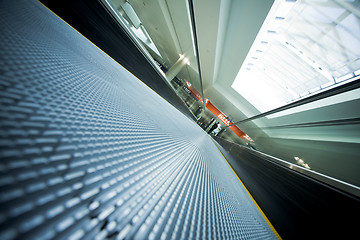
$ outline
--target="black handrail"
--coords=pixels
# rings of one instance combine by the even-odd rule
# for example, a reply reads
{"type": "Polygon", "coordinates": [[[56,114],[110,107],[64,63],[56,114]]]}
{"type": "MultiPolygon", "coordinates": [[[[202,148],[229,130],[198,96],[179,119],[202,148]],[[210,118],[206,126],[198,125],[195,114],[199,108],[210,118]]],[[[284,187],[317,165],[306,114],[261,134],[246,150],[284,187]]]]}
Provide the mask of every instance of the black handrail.
{"type": "Polygon", "coordinates": [[[199,51],[198,46],[197,35],[195,18],[193,2],[192,0],[188,0],[189,7],[189,11],[190,15],[192,28],[194,39],[194,43],[193,43],[195,47],[196,55],[198,66],[199,77],[201,90],[201,93],[203,101],[203,111],[205,111],[205,98],[203,89],[203,85],[201,72],[200,59],[199,51]]]}
{"type": "Polygon", "coordinates": [[[228,127],[246,122],[260,118],[289,109],[303,105],[319,100],[332,96],[352,90],[356,89],[360,87],[360,79],[359,79],[331,89],[325,91],[320,93],[300,100],[286,105],[266,112],[259,114],[249,118],[238,121],[228,126],[228,127]]]}

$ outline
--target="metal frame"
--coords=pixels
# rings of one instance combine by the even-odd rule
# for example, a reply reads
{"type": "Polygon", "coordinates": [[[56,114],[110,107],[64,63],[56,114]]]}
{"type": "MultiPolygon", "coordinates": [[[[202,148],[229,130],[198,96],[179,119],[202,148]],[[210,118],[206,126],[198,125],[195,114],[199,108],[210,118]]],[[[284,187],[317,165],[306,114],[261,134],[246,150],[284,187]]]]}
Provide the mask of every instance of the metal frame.
{"type": "Polygon", "coordinates": [[[201,72],[200,58],[199,53],[197,37],[196,24],[194,10],[193,2],[192,0],[188,0],[189,5],[189,9],[191,20],[192,29],[194,38],[194,43],[193,43],[195,47],[198,69],[200,84],[202,97],[203,99],[203,112],[204,112],[206,107],[205,102],[205,98],[203,88],[203,84],[201,72]]]}
{"type": "Polygon", "coordinates": [[[278,108],[259,114],[249,118],[238,121],[228,126],[228,127],[246,122],[257,119],[276,113],[289,109],[296,107],[313,102],[319,100],[332,96],[352,90],[356,89],[360,87],[360,79],[359,79],[334,88],[328,90],[315,95],[310,96],[308,97],[278,108]]]}
{"type": "Polygon", "coordinates": [[[309,177],[331,186],[350,194],[360,197],[360,187],[354,185],[326,175],[313,171],[292,163],[286,161],[281,159],[261,152],[256,150],[252,149],[246,147],[229,141],[222,138],[221,139],[235,145],[240,148],[262,158],[263,159],[272,163],[277,164],[309,177]]]}

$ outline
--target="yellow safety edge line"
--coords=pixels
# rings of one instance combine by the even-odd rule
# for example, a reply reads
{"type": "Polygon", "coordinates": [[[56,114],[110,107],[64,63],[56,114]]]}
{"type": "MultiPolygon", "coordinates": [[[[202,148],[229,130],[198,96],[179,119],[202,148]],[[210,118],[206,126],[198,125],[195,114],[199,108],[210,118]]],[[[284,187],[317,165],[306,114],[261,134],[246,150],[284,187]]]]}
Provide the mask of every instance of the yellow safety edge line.
{"type": "MultiPolygon", "coordinates": [[[[63,19],[49,8],[39,0],[37,0],[38,2],[51,12],[61,20],[69,26],[79,34],[92,44],[97,48],[100,50],[114,61],[117,63],[130,73],[135,77],[142,82],[140,79],[139,79],[131,72],[123,66],[117,61],[114,59],[108,54],[95,44],[85,36],[76,29],[66,21],[63,19]]],[[[145,85],[147,86],[146,83],[145,85]]]]}
{"type": "Polygon", "coordinates": [[[281,237],[269,220],[266,216],[265,214],[257,203],[248,190],[237,174],[234,170],[221,151],[214,141],[216,141],[212,139],[214,144],[227,163],[237,178],[248,194],[266,221],[274,233],[277,238],[277,239],[281,240],[282,239],[281,237]]]}
{"type": "MultiPolygon", "coordinates": [[[[37,0],[38,2],[51,12],[61,20],[69,26],[79,34],[96,47],[118,64],[132,75],[141,82],[148,88],[155,93],[172,106],[178,111],[182,113],[181,111],[177,109],[177,108],[164,98],[158,93],[151,88],[140,79],[136,76],[130,71],[117,61],[108,54],[103,50],[95,44],[85,36],[72,26],[58,15],[50,9],[44,4],[39,0],[37,0]]],[[[191,111],[189,112],[194,115],[191,111]]],[[[156,71],[155,68],[154,70],[156,71]]]]}
{"type": "MultiPolygon", "coordinates": [[[[271,223],[266,216],[257,203],[248,190],[238,176],[229,163],[216,144],[214,142],[214,144],[229,166],[244,188],[262,215],[272,230],[278,239],[282,239],[271,223]]],[[[96,47],[121,66],[125,69],[136,78],[140,81],[146,86],[166,101],[164,98],[148,86],[137,77],[131,72],[124,67],[124,66],[114,59],[108,54],[95,44],[86,37],[76,29],[68,23],[58,15],[50,9],[44,4],[38,0],[38,2],[55,15],[65,23],[86,39],[96,47]]]]}

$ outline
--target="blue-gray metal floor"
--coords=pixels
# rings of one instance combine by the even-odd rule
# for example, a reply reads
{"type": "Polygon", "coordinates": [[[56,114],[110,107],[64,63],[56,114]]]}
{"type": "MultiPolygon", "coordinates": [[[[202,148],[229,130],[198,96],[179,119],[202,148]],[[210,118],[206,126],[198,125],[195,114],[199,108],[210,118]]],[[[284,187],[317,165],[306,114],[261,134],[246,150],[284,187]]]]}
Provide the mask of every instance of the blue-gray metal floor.
{"type": "Polygon", "coordinates": [[[211,139],[203,130],[64,22],[37,1],[9,1],[1,2],[0,15],[0,102],[1,106],[0,121],[1,128],[0,151],[0,239],[49,239],[53,238],[86,239],[245,239],[272,239],[276,236],[211,139]]]}

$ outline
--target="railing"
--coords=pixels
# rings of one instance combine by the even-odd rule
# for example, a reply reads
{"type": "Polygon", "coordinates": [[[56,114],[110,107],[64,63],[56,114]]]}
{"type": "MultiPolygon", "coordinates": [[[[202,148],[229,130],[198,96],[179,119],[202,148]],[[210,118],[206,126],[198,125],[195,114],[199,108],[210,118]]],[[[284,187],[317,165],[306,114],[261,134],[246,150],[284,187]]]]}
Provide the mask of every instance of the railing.
{"type": "Polygon", "coordinates": [[[286,161],[259,151],[246,147],[236,143],[234,143],[222,138],[214,136],[214,139],[219,140],[225,141],[234,146],[250,153],[257,156],[266,161],[273,162],[271,163],[277,164],[312,178],[321,182],[329,185],[338,189],[356,196],[360,198],[360,187],[354,185],[326,175],[320,173],[306,168],[286,161]]]}

